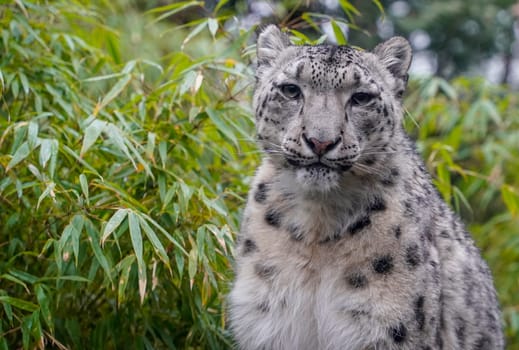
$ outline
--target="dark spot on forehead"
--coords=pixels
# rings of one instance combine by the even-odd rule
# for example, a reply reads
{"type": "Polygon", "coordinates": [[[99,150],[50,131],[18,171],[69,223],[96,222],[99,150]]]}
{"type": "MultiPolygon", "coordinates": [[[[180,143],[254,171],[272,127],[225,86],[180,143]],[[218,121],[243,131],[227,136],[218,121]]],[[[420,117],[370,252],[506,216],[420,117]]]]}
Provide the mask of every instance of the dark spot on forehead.
{"type": "Polygon", "coordinates": [[[298,79],[299,79],[302,72],[304,68],[305,64],[305,63],[306,62],[302,61],[298,63],[296,70],[295,78],[298,79]]]}

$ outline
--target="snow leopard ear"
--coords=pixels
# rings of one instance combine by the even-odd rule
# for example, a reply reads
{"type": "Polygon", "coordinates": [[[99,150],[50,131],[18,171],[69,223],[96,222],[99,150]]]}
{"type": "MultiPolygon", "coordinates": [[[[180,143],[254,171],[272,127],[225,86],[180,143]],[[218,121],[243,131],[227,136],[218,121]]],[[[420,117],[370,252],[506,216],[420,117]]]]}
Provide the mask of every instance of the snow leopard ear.
{"type": "Polygon", "coordinates": [[[382,43],[376,46],[373,52],[392,75],[399,79],[401,79],[405,82],[407,82],[408,75],[407,73],[411,63],[412,55],[412,50],[410,44],[405,38],[396,36],[398,37],[393,37],[382,43]]]}
{"type": "Polygon", "coordinates": [[[265,65],[270,66],[278,56],[284,49],[290,45],[289,37],[284,33],[275,25],[269,25],[263,29],[259,35],[257,41],[257,50],[258,66],[265,65]]]}

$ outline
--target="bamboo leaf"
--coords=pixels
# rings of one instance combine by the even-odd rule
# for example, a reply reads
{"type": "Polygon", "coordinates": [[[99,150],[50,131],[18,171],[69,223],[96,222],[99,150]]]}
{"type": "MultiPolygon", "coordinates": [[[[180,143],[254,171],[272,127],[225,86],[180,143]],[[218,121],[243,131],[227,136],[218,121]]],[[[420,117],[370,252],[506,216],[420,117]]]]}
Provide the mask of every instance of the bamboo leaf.
{"type": "Polygon", "coordinates": [[[213,18],[208,18],[208,28],[210,32],[213,37],[214,38],[215,38],[217,30],[218,30],[218,20],[213,18]]]}
{"type": "Polygon", "coordinates": [[[214,13],[217,13],[223,6],[229,2],[229,0],[219,0],[214,10],[214,13]]]}
{"type": "Polygon", "coordinates": [[[55,186],[55,184],[54,182],[50,182],[46,187],[46,188],[39,197],[37,202],[36,209],[37,210],[38,210],[41,203],[45,198],[49,196],[54,200],[55,198],[54,190],[55,186]]]}
{"type": "Polygon", "coordinates": [[[128,214],[129,227],[131,240],[134,252],[137,260],[138,272],[139,288],[139,292],[141,303],[143,302],[146,294],[146,283],[147,285],[146,266],[143,257],[143,247],[142,236],[138,216],[134,212],[130,211],[128,214]]]}
{"type": "Polygon", "coordinates": [[[182,43],[181,48],[182,52],[184,50],[185,46],[191,39],[197,35],[207,26],[208,22],[206,21],[203,22],[199,24],[193,29],[191,31],[185,38],[182,43]]]}
{"type": "Polygon", "coordinates": [[[184,248],[177,240],[173,237],[160,225],[154,220],[152,218],[145,214],[141,214],[149,223],[160,231],[176,248],[186,256],[188,255],[187,251],[184,248]]]}
{"type": "Polygon", "coordinates": [[[103,246],[109,236],[117,229],[126,217],[128,213],[127,209],[123,209],[121,208],[116,211],[112,216],[107,223],[104,228],[103,233],[101,240],[101,243],[103,246]]]}
{"type": "Polygon", "coordinates": [[[54,139],[55,140],[51,140],[50,160],[49,167],[48,171],[51,179],[55,178],[54,177],[57,162],[58,156],[59,147],[59,143],[58,141],[54,139]]]}
{"type": "Polygon", "coordinates": [[[26,96],[28,95],[30,90],[30,85],[27,76],[21,72],[17,74],[19,75],[20,81],[22,85],[22,88],[26,96]]]}
{"type": "Polygon", "coordinates": [[[133,77],[129,74],[125,74],[111,89],[103,98],[100,103],[95,110],[99,110],[98,111],[102,109],[107,105],[121,93],[129,83],[133,77]]]}
{"type": "Polygon", "coordinates": [[[188,258],[188,274],[190,282],[190,286],[192,289],[194,279],[197,272],[198,266],[198,251],[196,247],[193,247],[190,252],[188,258]]]}
{"type": "Polygon", "coordinates": [[[51,157],[53,149],[53,144],[55,140],[47,139],[42,139],[41,138],[40,143],[39,163],[42,168],[46,167],[47,163],[51,157]]]}
{"type": "Polygon", "coordinates": [[[333,30],[336,41],[338,45],[347,45],[347,40],[344,34],[342,29],[338,23],[334,20],[333,20],[330,22],[333,30]]]}
{"type": "Polygon", "coordinates": [[[26,284],[21,280],[9,274],[2,274],[1,276],[0,274],[0,279],[5,279],[20,285],[24,287],[24,288],[27,293],[31,293],[30,292],[26,284]]]}
{"type": "Polygon", "coordinates": [[[132,267],[135,261],[135,255],[127,255],[118,265],[118,269],[120,273],[118,285],[118,304],[121,305],[125,300],[125,292],[130,278],[129,277],[132,267]]]}
{"type": "MultiPolygon", "coordinates": [[[[8,321],[11,326],[13,325],[13,312],[11,304],[7,303],[2,303],[3,309],[7,318],[8,321]]],[[[4,290],[0,290],[0,296],[7,296],[7,294],[4,290]]],[[[2,320],[1,318],[0,321],[2,320]]],[[[0,339],[2,338],[1,336],[0,339]]]]}
{"type": "Polygon", "coordinates": [[[35,289],[36,295],[40,309],[41,314],[46,324],[53,333],[54,331],[54,326],[53,317],[50,310],[50,306],[49,299],[46,292],[45,293],[44,287],[40,284],[36,284],[35,289]]]}
{"type": "Polygon", "coordinates": [[[74,229],[70,231],[72,232],[71,233],[70,237],[72,242],[72,246],[75,258],[75,262],[76,266],[78,266],[79,256],[79,248],[81,232],[83,231],[83,228],[85,220],[84,216],[78,214],[73,217],[71,224],[74,229]]]}
{"type": "Polygon", "coordinates": [[[88,283],[92,282],[92,281],[84,277],[75,275],[63,275],[65,276],[49,277],[43,277],[38,279],[37,282],[52,281],[72,281],[77,282],[88,283]]]}
{"type": "Polygon", "coordinates": [[[82,147],[80,153],[81,158],[96,141],[107,126],[107,122],[95,119],[85,130],[82,147]]]}
{"type": "Polygon", "coordinates": [[[32,312],[36,311],[39,307],[37,305],[31,302],[17,298],[8,296],[4,296],[0,295],[0,302],[9,304],[10,305],[16,308],[27,311],[32,312]]]}
{"type": "Polygon", "coordinates": [[[186,9],[190,7],[197,6],[202,6],[205,4],[200,1],[181,1],[183,2],[178,2],[168,5],[160,7],[155,8],[147,12],[150,13],[156,13],[165,12],[154,20],[148,24],[151,25],[164,19],[186,9]]]}
{"type": "Polygon", "coordinates": [[[6,172],[13,168],[15,166],[26,158],[30,153],[30,148],[28,143],[27,141],[22,143],[22,144],[16,151],[8,164],[6,168],[6,172]]]}
{"type": "Polygon", "coordinates": [[[79,175],[79,180],[82,191],[88,205],[90,205],[89,192],[88,181],[84,173],[83,173],[79,175]]]}
{"type": "Polygon", "coordinates": [[[139,220],[141,228],[143,229],[147,237],[151,243],[159,257],[168,268],[170,268],[169,259],[165,249],[158,237],[148,224],[144,218],[139,216],[139,220]]]}
{"type": "Polygon", "coordinates": [[[99,244],[99,238],[96,230],[88,219],[85,223],[86,231],[88,235],[88,240],[92,248],[92,250],[97,261],[101,267],[104,271],[108,279],[113,283],[111,267],[109,261],[103,252],[99,244]]]}
{"type": "Polygon", "coordinates": [[[116,125],[112,124],[108,124],[105,132],[107,136],[114,146],[115,146],[122,152],[123,152],[127,159],[131,161],[135,169],[137,169],[137,166],[133,158],[130,153],[126,142],[122,132],[116,125]]]}
{"type": "Polygon", "coordinates": [[[237,147],[238,147],[238,142],[234,133],[229,126],[220,115],[221,112],[213,109],[211,108],[207,108],[206,110],[207,114],[211,120],[220,132],[237,147]]]}

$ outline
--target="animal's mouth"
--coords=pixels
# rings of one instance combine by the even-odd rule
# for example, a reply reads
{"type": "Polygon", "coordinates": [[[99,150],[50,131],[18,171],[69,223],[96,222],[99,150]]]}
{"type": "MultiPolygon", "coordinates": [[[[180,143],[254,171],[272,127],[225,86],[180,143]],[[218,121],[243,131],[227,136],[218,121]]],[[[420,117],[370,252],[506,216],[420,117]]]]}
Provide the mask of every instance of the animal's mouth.
{"type": "Polygon", "coordinates": [[[298,168],[315,170],[327,172],[334,171],[339,173],[345,171],[349,170],[352,166],[353,165],[341,165],[338,167],[333,167],[326,164],[320,161],[321,160],[308,164],[302,164],[299,162],[295,160],[288,158],[287,157],[287,162],[293,166],[298,168]]]}
{"type": "Polygon", "coordinates": [[[303,166],[303,167],[311,169],[324,169],[335,170],[334,168],[330,167],[319,161],[308,165],[303,166]]]}

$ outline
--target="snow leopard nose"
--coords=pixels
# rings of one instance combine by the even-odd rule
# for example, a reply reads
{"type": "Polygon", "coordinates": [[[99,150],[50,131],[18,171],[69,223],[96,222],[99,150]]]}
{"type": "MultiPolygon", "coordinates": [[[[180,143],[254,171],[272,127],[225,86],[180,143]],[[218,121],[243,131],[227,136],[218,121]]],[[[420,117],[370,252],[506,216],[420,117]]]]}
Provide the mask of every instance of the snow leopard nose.
{"type": "Polygon", "coordinates": [[[308,138],[304,133],[303,135],[303,139],[312,151],[314,153],[319,156],[321,156],[330,151],[340,142],[340,138],[336,138],[338,139],[332,141],[332,140],[323,141],[319,140],[316,138],[312,137],[308,138]]]}

